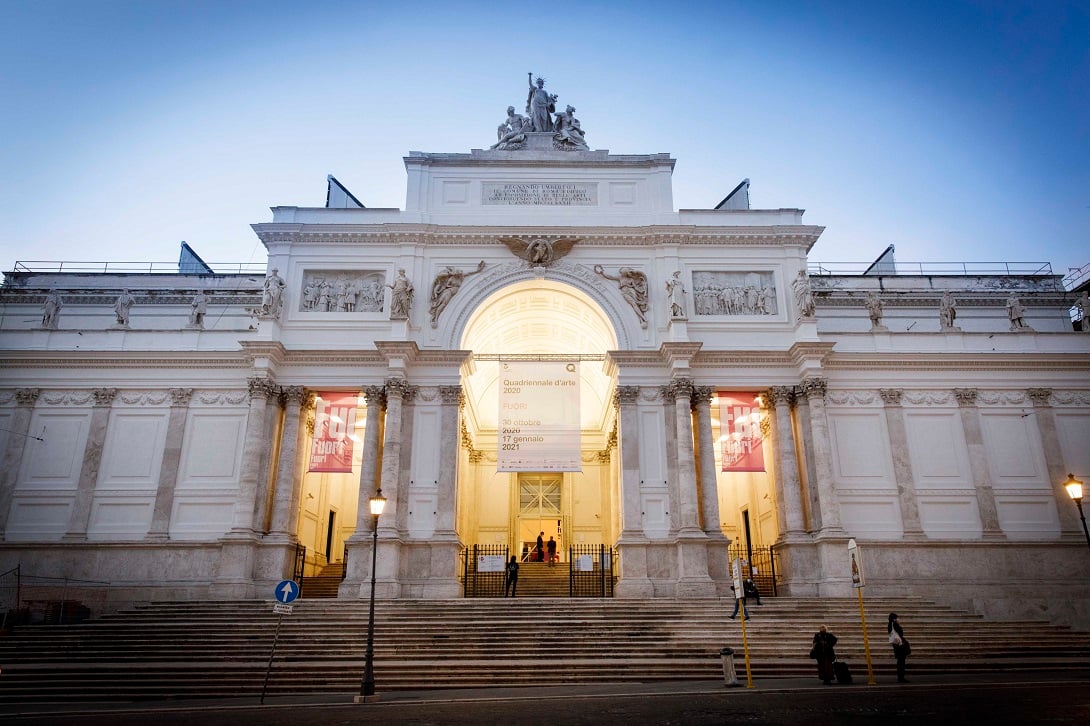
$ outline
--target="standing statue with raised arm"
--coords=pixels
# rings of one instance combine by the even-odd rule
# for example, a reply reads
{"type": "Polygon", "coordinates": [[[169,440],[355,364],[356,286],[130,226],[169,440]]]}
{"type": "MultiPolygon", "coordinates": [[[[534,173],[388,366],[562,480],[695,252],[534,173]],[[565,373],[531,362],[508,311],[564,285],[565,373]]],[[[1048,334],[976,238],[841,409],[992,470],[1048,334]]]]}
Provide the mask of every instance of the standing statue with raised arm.
{"type": "Polygon", "coordinates": [[[558,95],[550,94],[544,89],[545,80],[539,77],[534,81],[532,72],[528,72],[528,79],[529,89],[527,98],[526,109],[533,132],[549,132],[554,130],[551,118],[555,110],[555,105],[558,95]]]}

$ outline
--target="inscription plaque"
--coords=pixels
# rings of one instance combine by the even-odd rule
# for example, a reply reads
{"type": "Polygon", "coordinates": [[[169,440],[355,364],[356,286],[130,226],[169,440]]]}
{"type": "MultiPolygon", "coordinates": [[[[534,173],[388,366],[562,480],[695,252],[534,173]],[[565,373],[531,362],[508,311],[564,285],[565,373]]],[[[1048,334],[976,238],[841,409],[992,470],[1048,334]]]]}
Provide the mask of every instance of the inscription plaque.
{"type": "Polygon", "coordinates": [[[598,189],[596,183],[560,182],[518,183],[492,183],[484,182],[482,186],[484,205],[555,206],[598,206],[598,189]]]}

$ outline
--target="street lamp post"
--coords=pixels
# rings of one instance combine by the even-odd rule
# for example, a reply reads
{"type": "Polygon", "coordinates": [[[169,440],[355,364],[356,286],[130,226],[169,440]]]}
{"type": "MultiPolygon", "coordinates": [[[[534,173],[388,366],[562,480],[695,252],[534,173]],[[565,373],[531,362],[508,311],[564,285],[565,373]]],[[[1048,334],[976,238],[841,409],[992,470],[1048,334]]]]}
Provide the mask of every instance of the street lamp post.
{"type": "Polygon", "coordinates": [[[1083,482],[1079,480],[1075,479],[1074,475],[1069,473],[1068,479],[1063,485],[1071,499],[1074,501],[1078,509],[1084,532],[1087,540],[1088,546],[1090,546],[1090,530],[1088,530],[1086,519],[1082,508],[1083,488],[1083,482]]]}
{"type": "Polygon", "coordinates": [[[354,700],[359,703],[376,701],[373,663],[374,657],[374,633],[375,595],[377,552],[377,530],[379,517],[383,512],[386,501],[379,488],[370,500],[370,510],[373,517],[373,538],[369,612],[364,674],[362,680],[359,694],[354,700]]]}

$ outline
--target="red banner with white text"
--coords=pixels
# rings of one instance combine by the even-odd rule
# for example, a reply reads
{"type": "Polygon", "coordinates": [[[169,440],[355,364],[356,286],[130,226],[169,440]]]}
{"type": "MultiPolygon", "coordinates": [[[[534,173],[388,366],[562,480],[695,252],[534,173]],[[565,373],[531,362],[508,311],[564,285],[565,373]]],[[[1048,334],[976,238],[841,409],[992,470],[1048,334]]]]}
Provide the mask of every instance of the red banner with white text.
{"type": "Polygon", "coordinates": [[[763,460],[762,437],[760,422],[760,407],[757,401],[758,394],[745,392],[728,392],[718,391],[717,395],[719,403],[722,452],[722,472],[762,472],[766,469],[763,460]]]}
{"type": "Polygon", "coordinates": [[[309,466],[308,472],[343,473],[351,473],[352,467],[358,396],[357,392],[324,392],[318,394],[309,466]]]}

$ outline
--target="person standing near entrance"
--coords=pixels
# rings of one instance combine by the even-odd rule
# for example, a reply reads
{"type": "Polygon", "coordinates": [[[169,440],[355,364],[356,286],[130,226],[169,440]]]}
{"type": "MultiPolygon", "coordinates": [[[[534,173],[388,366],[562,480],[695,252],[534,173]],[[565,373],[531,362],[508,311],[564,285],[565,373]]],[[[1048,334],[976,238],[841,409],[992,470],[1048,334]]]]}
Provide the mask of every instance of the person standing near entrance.
{"type": "Polygon", "coordinates": [[[830,685],[834,677],[833,663],[837,660],[834,647],[838,639],[835,635],[828,631],[824,624],[819,627],[819,631],[813,636],[813,645],[809,655],[817,661],[817,668],[819,677],[825,685],[830,685]]]}
{"type": "Polygon", "coordinates": [[[509,592],[511,597],[516,597],[516,593],[519,567],[517,556],[512,555],[505,568],[505,579],[504,577],[505,590],[504,597],[508,597],[509,592]]]}
{"type": "Polygon", "coordinates": [[[547,544],[548,560],[550,568],[551,567],[555,566],[557,546],[556,542],[551,535],[547,544]]]}
{"type": "Polygon", "coordinates": [[[544,562],[544,543],[543,536],[544,534],[542,530],[539,534],[536,541],[536,560],[540,562],[544,562]]]}

